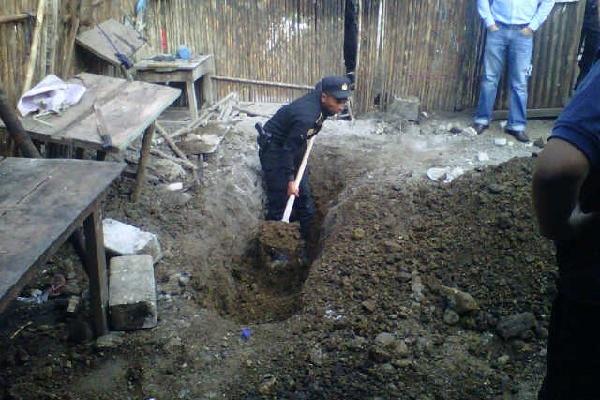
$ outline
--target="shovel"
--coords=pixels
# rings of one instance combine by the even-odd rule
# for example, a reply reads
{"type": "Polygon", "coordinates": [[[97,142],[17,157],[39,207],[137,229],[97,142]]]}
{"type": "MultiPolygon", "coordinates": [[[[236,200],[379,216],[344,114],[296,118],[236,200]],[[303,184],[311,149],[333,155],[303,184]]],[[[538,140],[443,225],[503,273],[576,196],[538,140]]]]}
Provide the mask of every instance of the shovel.
{"type": "MultiPolygon", "coordinates": [[[[312,149],[313,143],[314,143],[315,135],[313,135],[308,141],[306,150],[303,157],[301,164],[295,178],[294,183],[294,187],[299,187],[301,181],[303,177],[306,167],[309,155],[312,149]]],[[[290,218],[293,206],[296,196],[292,194],[288,199],[281,222],[289,223],[290,218]]]]}

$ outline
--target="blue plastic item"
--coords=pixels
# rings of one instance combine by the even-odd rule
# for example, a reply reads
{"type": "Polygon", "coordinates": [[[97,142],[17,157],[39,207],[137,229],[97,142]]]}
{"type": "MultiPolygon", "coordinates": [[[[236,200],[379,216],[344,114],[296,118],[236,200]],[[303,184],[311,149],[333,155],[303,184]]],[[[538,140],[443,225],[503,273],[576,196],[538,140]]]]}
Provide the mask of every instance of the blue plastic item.
{"type": "Polygon", "coordinates": [[[248,341],[250,338],[252,334],[252,332],[250,328],[243,328],[241,331],[241,332],[240,336],[243,341],[248,341]]]}
{"type": "Polygon", "coordinates": [[[181,45],[183,46],[179,46],[177,50],[176,55],[178,59],[189,60],[191,57],[191,52],[188,47],[181,45]]]}

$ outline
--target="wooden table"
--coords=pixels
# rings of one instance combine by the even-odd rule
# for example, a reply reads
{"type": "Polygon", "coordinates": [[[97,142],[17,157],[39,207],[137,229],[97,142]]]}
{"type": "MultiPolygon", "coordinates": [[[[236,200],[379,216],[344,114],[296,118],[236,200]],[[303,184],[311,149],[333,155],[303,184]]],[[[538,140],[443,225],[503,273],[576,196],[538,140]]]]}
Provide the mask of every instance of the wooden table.
{"type": "Polygon", "coordinates": [[[0,312],[4,311],[9,302],[16,297],[25,284],[61,245],[83,222],[86,255],[84,265],[89,278],[95,330],[98,336],[107,333],[108,287],[100,202],[111,184],[121,173],[125,165],[120,163],[76,160],[5,158],[0,161],[0,312]]]}
{"type": "Polygon", "coordinates": [[[212,82],[210,76],[214,74],[214,60],[212,55],[202,55],[190,60],[161,61],[143,60],[134,65],[136,72],[136,78],[143,81],[159,83],[176,82],[181,82],[185,83],[189,109],[193,120],[198,119],[198,103],[196,97],[195,82],[202,77],[202,100],[206,103],[212,103],[213,99],[212,82]]]}
{"type": "Polygon", "coordinates": [[[136,81],[132,82],[122,79],[83,73],[68,81],[81,84],[87,89],[79,103],[67,109],[61,115],[53,115],[37,119],[30,115],[22,120],[24,128],[35,141],[65,145],[75,148],[79,159],[83,153],[82,149],[90,149],[99,151],[99,159],[103,159],[106,152],[119,152],[124,150],[135,140],[143,134],[141,154],[138,164],[136,182],[132,196],[134,202],[139,195],[143,182],[153,134],[155,121],[158,117],[182,92],[178,89],[136,81]],[[104,148],[98,130],[98,123],[93,110],[94,103],[99,107],[106,121],[106,127],[112,139],[112,146],[104,148]]]}

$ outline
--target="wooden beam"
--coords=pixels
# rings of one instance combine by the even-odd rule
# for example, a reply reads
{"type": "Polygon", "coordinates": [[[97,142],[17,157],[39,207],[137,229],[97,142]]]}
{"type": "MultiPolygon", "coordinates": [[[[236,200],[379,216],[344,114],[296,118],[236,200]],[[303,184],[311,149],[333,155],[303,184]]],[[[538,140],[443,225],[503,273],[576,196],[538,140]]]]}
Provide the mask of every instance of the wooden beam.
{"type": "Polygon", "coordinates": [[[214,75],[209,78],[214,80],[225,81],[229,82],[251,84],[256,85],[276,87],[283,88],[305,90],[311,90],[315,88],[309,85],[295,84],[285,83],[266,81],[256,80],[241,78],[225,76],[214,75]]]}
{"type": "Polygon", "coordinates": [[[0,118],[4,123],[8,132],[9,137],[18,145],[22,155],[28,158],[41,158],[41,155],[32,141],[29,135],[24,129],[15,111],[9,105],[8,99],[0,84],[0,118]]]}
{"type": "Polygon", "coordinates": [[[155,129],[155,123],[152,123],[145,131],[143,135],[142,141],[142,145],[140,153],[140,157],[138,165],[135,185],[133,191],[131,195],[131,201],[136,203],[139,198],[141,191],[145,178],[146,167],[150,154],[152,139],[155,129]]]}
{"type": "MultiPolygon", "coordinates": [[[[538,118],[555,118],[559,116],[563,109],[561,108],[546,108],[542,109],[527,109],[527,119],[538,118]]],[[[498,110],[493,112],[493,120],[506,120],[508,117],[508,110],[498,110]]]]}
{"type": "Polygon", "coordinates": [[[22,13],[20,14],[8,15],[0,16],[0,24],[15,22],[19,22],[25,20],[26,20],[32,17],[35,17],[35,15],[26,13],[22,13]]]}
{"type": "Polygon", "coordinates": [[[39,0],[38,3],[35,28],[27,67],[24,84],[22,93],[25,93],[31,86],[37,60],[38,49],[39,45],[45,12],[45,8],[46,0],[39,0]]]}

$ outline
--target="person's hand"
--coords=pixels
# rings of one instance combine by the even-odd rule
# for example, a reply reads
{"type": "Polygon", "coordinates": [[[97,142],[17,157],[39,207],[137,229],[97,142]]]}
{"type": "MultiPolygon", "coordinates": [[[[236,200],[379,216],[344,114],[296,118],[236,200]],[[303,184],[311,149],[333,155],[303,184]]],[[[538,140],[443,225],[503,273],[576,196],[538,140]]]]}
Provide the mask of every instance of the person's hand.
{"type": "Polygon", "coordinates": [[[294,195],[295,197],[299,197],[299,188],[295,185],[294,181],[290,181],[288,182],[287,195],[290,196],[294,195]]]}
{"type": "Polygon", "coordinates": [[[525,27],[519,32],[525,36],[532,36],[533,34],[533,30],[529,27],[525,27]]]}
{"type": "Polygon", "coordinates": [[[493,24],[489,26],[488,29],[491,32],[495,32],[501,29],[495,24],[493,24]]]}

